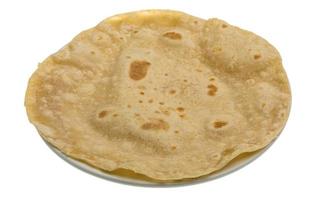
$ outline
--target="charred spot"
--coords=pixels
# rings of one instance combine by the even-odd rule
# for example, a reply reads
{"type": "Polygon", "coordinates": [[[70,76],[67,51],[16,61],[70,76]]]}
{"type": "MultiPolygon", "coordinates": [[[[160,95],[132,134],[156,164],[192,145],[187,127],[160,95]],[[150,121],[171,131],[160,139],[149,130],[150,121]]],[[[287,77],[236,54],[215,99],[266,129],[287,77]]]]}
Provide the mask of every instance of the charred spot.
{"type": "Polygon", "coordinates": [[[214,84],[210,84],[206,87],[208,87],[208,95],[211,96],[215,96],[217,91],[218,91],[218,89],[214,84]]]}
{"type": "Polygon", "coordinates": [[[168,92],[172,95],[176,93],[176,90],[172,89],[168,92]]]}
{"type": "Polygon", "coordinates": [[[185,109],[182,107],[177,107],[176,110],[180,112],[184,112],[185,109]]]}
{"type": "Polygon", "coordinates": [[[261,58],[261,55],[259,54],[255,54],[254,57],[255,60],[257,60],[261,58]]]}
{"type": "Polygon", "coordinates": [[[213,122],[214,129],[215,128],[221,128],[227,125],[228,123],[229,122],[221,121],[217,121],[213,122]]]}
{"type": "Polygon", "coordinates": [[[106,111],[101,111],[98,115],[99,118],[103,118],[109,113],[106,111]]]}
{"type": "Polygon", "coordinates": [[[137,61],[133,61],[130,65],[129,75],[131,79],[136,80],[136,81],[139,80],[143,79],[146,75],[149,67],[151,64],[150,62],[142,60],[135,60],[137,61]]]}
{"type": "Polygon", "coordinates": [[[153,119],[149,122],[145,123],[141,126],[141,129],[146,130],[168,130],[169,128],[169,124],[167,122],[162,119],[153,119]]]}
{"type": "Polygon", "coordinates": [[[163,34],[164,37],[174,40],[181,40],[182,39],[182,35],[180,33],[174,32],[165,32],[167,33],[163,34]]]}

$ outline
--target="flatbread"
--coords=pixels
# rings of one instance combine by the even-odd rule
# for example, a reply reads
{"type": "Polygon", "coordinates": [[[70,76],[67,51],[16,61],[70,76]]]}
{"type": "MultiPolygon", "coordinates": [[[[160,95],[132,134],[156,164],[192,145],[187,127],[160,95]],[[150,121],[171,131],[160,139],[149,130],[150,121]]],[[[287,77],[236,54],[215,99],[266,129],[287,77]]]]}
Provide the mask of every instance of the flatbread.
{"type": "Polygon", "coordinates": [[[274,47],[261,37],[217,19],[204,20],[180,12],[161,10],[147,10],[119,15],[106,19],[93,28],[82,32],[63,48],[43,61],[30,79],[26,95],[25,104],[29,118],[44,139],[68,156],[78,159],[98,168],[109,171],[123,169],[130,170],[157,180],[177,180],[187,178],[193,178],[208,174],[220,169],[241,153],[254,151],[264,147],[277,137],[288,117],[291,97],[287,76],[282,66],[280,55],[274,47]]]}

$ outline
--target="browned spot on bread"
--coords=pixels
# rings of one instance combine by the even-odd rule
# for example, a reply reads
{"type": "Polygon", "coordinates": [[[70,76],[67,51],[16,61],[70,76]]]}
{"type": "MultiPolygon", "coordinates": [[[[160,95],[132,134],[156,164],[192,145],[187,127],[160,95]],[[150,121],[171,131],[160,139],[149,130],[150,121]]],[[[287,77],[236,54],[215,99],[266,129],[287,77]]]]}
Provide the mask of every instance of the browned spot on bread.
{"type": "Polygon", "coordinates": [[[163,36],[169,38],[170,39],[177,40],[181,40],[182,39],[182,35],[180,33],[172,32],[165,32],[167,33],[163,34],[163,36]]]}
{"type": "Polygon", "coordinates": [[[111,115],[114,117],[117,117],[119,115],[115,113],[116,114],[111,115]]]}
{"type": "Polygon", "coordinates": [[[98,115],[99,118],[104,118],[107,114],[109,112],[105,111],[101,111],[98,115]]]}
{"type": "Polygon", "coordinates": [[[226,24],[222,24],[222,28],[227,28],[228,26],[226,24]]]}
{"type": "Polygon", "coordinates": [[[164,102],[159,102],[160,105],[164,105],[164,102]]]}
{"type": "Polygon", "coordinates": [[[177,130],[175,130],[174,133],[179,133],[179,131],[177,130]]]}
{"type": "Polygon", "coordinates": [[[254,57],[255,61],[256,60],[261,58],[261,55],[259,54],[255,54],[254,57]]]}
{"type": "Polygon", "coordinates": [[[185,109],[182,107],[177,107],[176,110],[180,112],[184,112],[185,109]]]}
{"type": "Polygon", "coordinates": [[[215,96],[215,92],[211,90],[209,92],[208,90],[208,95],[211,96],[215,96]]]}
{"type": "Polygon", "coordinates": [[[153,99],[149,99],[148,102],[148,103],[152,103],[153,101],[153,99]]]}
{"type": "Polygon", "coordinates": [[[133,61],[130,65],[129,75],[131,79],[135,80],[139,80],[143,79],[146,75],[149,67],[151,64],[152,63],[142,60],[135,60],[137,61],[133,61]]]}
{"type": "Polygon", "coordinates": [[[168,76],[168,73],[165,73],[164,76],[168,76]]]}
{"type": "Polygon", "coordinates": [[[175,144],[174,146],[173,144],[171,147],[172,150],[175,150],[176,148],[175,144]]]}
{"type": "Polygon", "coordinates": [[[141,100],[139,100],[139,103],[143,103],[143,101],[141,100]]]}
{"type": "Polygon", "coordinates": [[[212,77],[208,79],[211,81],[214,81],[216,79],[212,77]]]}
{"type": "Polygon", "coordinates": [[[187,82],[189,82],[185,79],[182,81],[187,82]]]}
{"type": "Polygon", "coordinates": [[[222,155],[225,155],[223,156],[228,155],[234,152],[236,150],[233,148],[229,148],[225,150],[222,152],[222,155]]]}
{"type": "Polygon", "coordinates": [[[184,118],[186,116],[183,114],[178,115],[182,118],[184,118]]]}
{"type": "Polygon", "coordinates": [[[171,94],[175,94],[176,92],[176,90],[173,90],[173,89],[168,92],[171,94]]]}
{"type": "Polygon", "coordinates": [[[165,111],[162,111],[162,113],[169,116],[170,114],[171,113],[167,110],[163,110],[165,111]]]}
{"type": "Polygon", "coordinates": [[[215,121],[213,124],[214,128],[221,128],[229,123],[226,122],[224,121],[215,121]]]}
{"type": "Polygon", "coordinates": [[[95,55],[95,52],[93,51],[89,52],[93,55],[95,55]]]}
{"type": "Polygon", "coordinates": [[[140,114],[139,113],[135,113],[135,116],[140,116],[140,114]]]}
{"type": "Polygon", "coordinates": [[[144,92],[140,92],[141,95],[144,95],[144,92]]]}
{"type": "Polygon", "coordinates": [[[208,95],[211,96],[215,96],[216,93],[218,89],[214,84],[210,84],[207,86],[209,90],[208,91],[208,95]]]}
{"type": "Polygon", "coordinates": [[[131,105],[128,104],[127,107],[130,108],[131,108],[131,105]]]}
{"type": "Polygon", "coordinates": [[[149,122],[145,123],[141,126],[142,129],[147,130],[168,130],[169,128],[169,124],[163,120],[161,119],[153,119],[149,122]]]}

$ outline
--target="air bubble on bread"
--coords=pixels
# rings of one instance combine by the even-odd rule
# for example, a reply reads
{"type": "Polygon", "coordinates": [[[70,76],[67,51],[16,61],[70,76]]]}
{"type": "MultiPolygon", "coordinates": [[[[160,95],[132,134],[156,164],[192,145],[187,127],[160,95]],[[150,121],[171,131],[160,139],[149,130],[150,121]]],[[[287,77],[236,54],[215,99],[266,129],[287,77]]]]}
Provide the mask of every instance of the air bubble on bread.
{"type": "Polygon", "coordinates": [[[251,85],[255,84],[255,80],[253,79],[250,79],[246,80],[246,83],[250,85],[251,85]]]}

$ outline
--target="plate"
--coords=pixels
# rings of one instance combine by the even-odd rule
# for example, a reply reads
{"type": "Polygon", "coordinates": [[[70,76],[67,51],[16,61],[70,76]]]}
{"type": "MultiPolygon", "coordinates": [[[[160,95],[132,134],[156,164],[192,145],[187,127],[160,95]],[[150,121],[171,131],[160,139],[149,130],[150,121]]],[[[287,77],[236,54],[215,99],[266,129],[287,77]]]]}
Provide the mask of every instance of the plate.
{"type": "Polygon", "coordinates": [[[253,152],[249,152],[241,154],[228,163],[225,167],[219,170],[208,175],[195,178],[184,179],[175,181],[160,181],[152,179],[144,175],[136,173],[130,170],[121,169],[111,172],[99,169],[89,165],[83,162],[70,157],[66,155],[50,144],[45,141],[46,144],[60,157],[68,163],[77,168],[83,171],[98,177],[115,182],[122,183],[139,186],[161,187],[170,186],[178,186],[195,184],[212,180],[219,178],[223,176],[231,173],[245,166],[253,161],[266,151],[273,143],[276,140],[274,139],[271,143],[264,148],[253,152]]]}

